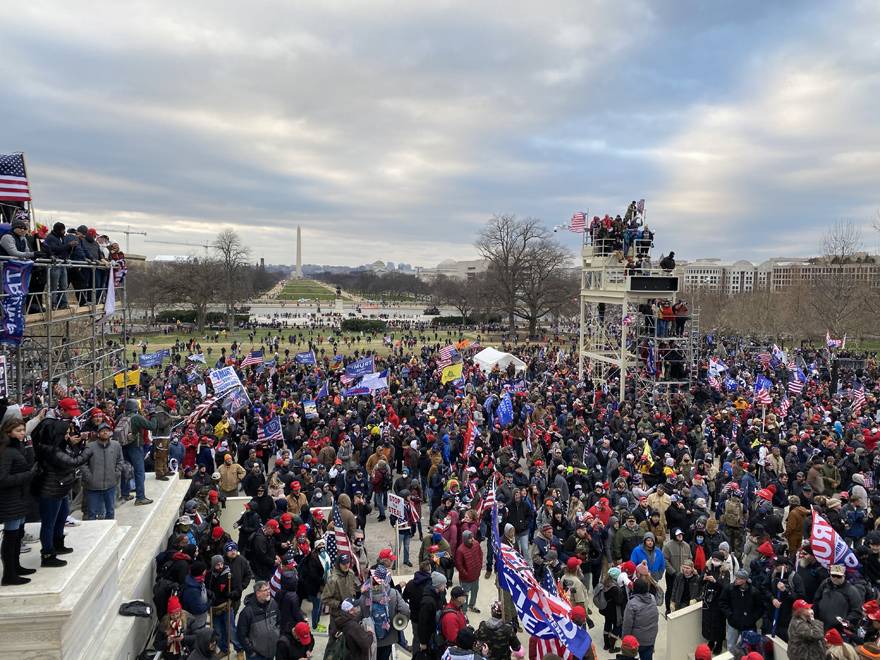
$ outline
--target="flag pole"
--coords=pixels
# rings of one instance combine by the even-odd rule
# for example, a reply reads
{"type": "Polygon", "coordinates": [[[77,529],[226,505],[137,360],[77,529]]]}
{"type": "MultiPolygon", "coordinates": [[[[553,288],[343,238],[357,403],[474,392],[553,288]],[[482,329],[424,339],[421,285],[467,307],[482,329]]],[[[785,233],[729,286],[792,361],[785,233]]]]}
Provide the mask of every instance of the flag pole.
{"type": "Polygon", "coordinates": [[[28,214],[31,220],[31,228],[36,230],[36,223],[33,199],[33,194],[30,181],[27,175],[26,157],[24,151],[21,152],[22,163],[25,179],[27,183],[28,192],[30,196],[30,200],[28,200],[28,214]]]}
{"type": "Polygon", "coordinates": [[[765,403],[763,406],[762,404],[762,426],[761,430],[763,434],[765,430],[765,423],[766,411],[767,407],[765,403]]]}

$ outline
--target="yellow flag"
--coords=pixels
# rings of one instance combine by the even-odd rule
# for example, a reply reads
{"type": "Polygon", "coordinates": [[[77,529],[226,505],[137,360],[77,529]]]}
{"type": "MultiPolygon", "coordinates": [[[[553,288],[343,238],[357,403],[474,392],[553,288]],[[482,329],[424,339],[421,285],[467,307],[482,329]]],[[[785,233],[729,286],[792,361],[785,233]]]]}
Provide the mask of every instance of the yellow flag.
{"type": "Polygon", "coordinates": [[[115,375],[114,376],[114,384],[117,389],[121,389],[127,386],[138,386],[140,383],[140,372],[138,368],[127,372],[121,372],[115,375]]]}
{"type": "Polygon", "coordinates": [[[652,450],[646,438],[644,444],[643,455],[646,456],[649,463],[651,466],[654,463],[652,450]]]}
{"type": "Polygon", "coordinates": [[[442,371],[441,384],[456,380],[462,376],[463,363],[458,363],[444,367],[442,371]]]}

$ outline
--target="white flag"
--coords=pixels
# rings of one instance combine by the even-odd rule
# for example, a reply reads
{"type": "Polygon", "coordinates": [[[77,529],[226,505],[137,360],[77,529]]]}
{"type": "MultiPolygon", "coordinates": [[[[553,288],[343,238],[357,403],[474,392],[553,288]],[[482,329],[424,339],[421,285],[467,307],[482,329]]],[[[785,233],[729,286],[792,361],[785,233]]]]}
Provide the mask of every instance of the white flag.
{"type": "Polygon", "coordinates": [[[116,309],[115,288],[114,284],[115,284],[114,270],[112,264],[109,269],[109,275],[105,303],[105,314],[101,321],[104,322],[115,313],[116,309]]]}

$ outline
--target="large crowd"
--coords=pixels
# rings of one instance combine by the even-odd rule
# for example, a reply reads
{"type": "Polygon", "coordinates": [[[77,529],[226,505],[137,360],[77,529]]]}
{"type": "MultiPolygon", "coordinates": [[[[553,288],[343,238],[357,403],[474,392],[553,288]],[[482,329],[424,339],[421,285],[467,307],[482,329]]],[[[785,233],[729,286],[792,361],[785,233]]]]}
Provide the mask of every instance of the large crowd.
{"type": "Polygon", "coordinates": [[[579,381],[573,341],[508,346],[526,366],[483,371],[461,343],[462,379],[443,384],[438,363],[453,354],[441,341],[427,345],[398,330],[387,355],[375,355],[375,370],[388,370],[388,386],[371,396],[343,396],[345,366],[371,350],[357,347],[340,357],[335,346],[305,365],[283,352],[277,330],[255,329],[251,347],[229,346],[217,363],[236,366],[251,403],[233,415],[220,402],[201,408],[204,366],[188,360],[174,361],[128,389],[104,392],[91,401],[81,390],[56,388],[54,406],[41,410],[5,403],[0,428],[0,513],[4,586],[28,581],[20,562],[27,520],[40,520],[41,571],[64,565],[65,531],[72,495],[81,489],[84,518],[113,518],[117,506],[150,505],[143,486],[147,471],[164,480],[175,470],[190,483],[174,532],[156,559],[155,607],[160,618],[154,646],[167,658],[202,658],[233,650],[249,660],[307,658],[318,634],[328,633],[327,657],[388,660],[394,644],[422,658],[547,658],[536,638],[520,646],[521,623],[508,593],[482,613],[476,608],[479,585],[494,573],[491,498],[497,503],[500,541],[519,554],[542,584],[549,577],[570,605],[571,621],[589,630],[595,645],[619,656],[651,660],[662,616],[699,603],[705,643],[693,651],[701,659],[729,650],[748,659],[769,657],[769,635],[788,641],[790,658],[813,660],[879,653],[880,499],[873,488],[879,467],[880,413],[876,402],[877,365],[873,357],[849,360],[843,369],[826,348],[783,351],[710,336],[702,344],[698,382],[690,389],[656,397],[637,391],[635,401],[617,401],[616,389],[579,381]],[[852,549],[859,562],[827,565],[811,543],[812,511],[820,515],[852,549]],[[400,558],[393,551],[393,525],[379,556],[368,558],[364,542],[369,518],[399,526],[400,558]],[[250,499],[234,530],[219,525],[225,499],[243,494],[250,499]],[[771,404],[759,404],[752,387],[759,376],[771,381],[771,404]],[[387,511],[389,492],[404,498],[405,510],[399,521],[387,511]],[[415,575],[402,585],[390,577],[399,561],[415,575]],[[264,349],[265,363],[240,366],[250,349],[264,349]],[[261,431],[277,416],[283,437],[274,441],[261,431]],[[512,419],[506,423],[498,408],[506,391],[512,400],[512,419]],[[800,392],[785,394],[799,371],[807,377],[800,392]],[[398,626],[398,614],[411,619],[411,627],[398,626]],[[311,413],[300,403],[315,400],[311,413]]]}

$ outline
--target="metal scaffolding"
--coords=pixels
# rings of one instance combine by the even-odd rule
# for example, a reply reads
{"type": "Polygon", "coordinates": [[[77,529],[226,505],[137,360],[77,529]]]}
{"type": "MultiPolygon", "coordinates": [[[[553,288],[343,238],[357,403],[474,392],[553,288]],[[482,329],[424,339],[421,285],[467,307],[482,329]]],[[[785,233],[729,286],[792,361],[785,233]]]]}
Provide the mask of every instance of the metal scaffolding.
{"type": "Polygon", "coordinates": [[[678,300],[679,281],[671,272],[650,266],[651,241],[635,241],[627,247],[635,258],[629,261],[621,250],[619,241],[612,239],[590,240],[586,233],[582,251],[579,354],[579,379],[589,379],[597,386],[611,387],[617,380],[620,400],[655,400],[667,392],[689,388],[695,378],[699,340],[699,315],[695,309],[679,315],[669,314],[672,307],[678,300]]]}
{"type": "MultiPolygon", "coordinates": [[[[108,380],[126,367],[126,346],[130,322],[124,278],[114,278],[115,314],[106,320],[106,299],[108,292],[109,266],[91,262],[35,260],[31,273],[31,285],[25,303],[25,322],[24,335],[19,345],[0,344],[0,354],[6,357],[6,378],[9,401],[31,405],[50,405],[56,397],[54,385],[59,384],[78,387],[91,392],[113,386],[108,380]]],[[[16,260],[0,256],[0,281],[8,264],[16,260]]],[[[0,300],[6,300],[7,292],[0,292],[0,300]]]]}

